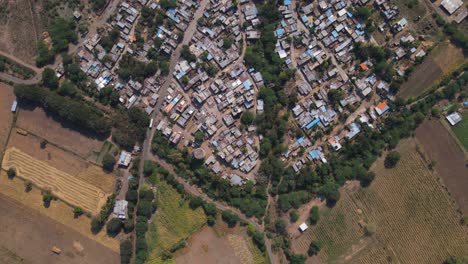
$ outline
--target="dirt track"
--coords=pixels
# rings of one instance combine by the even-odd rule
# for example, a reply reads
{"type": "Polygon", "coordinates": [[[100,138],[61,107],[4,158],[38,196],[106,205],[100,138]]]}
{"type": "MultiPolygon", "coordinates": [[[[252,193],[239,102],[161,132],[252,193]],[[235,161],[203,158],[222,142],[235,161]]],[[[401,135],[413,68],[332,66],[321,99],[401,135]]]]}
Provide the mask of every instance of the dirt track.
{"type": "Polygon", "coordinates": [[[28,261],[28,263],[36,263],[41,264],[46,263],[53,264],[57,263],[78,264],[95,264],[120,263],[118,254],[94,241],[87,238],[67,227],[24,206],[17,203],[0,193],[0,226],[0,245],[8,249],[28,261]],[[57,246],[62,249],[62,253],[58,256],[51,252],[52,246],[57,246]]]}
{"type": "Polygon", "coordinates": [[[435,169],[442,178],[446,186],[464,214],[468,214],[468,168],[466,165],[465,155],[451,135],[439,121],[429,120],[423,123],[416,131],[416,137],[432,160],[436,161],[435,169]]]}

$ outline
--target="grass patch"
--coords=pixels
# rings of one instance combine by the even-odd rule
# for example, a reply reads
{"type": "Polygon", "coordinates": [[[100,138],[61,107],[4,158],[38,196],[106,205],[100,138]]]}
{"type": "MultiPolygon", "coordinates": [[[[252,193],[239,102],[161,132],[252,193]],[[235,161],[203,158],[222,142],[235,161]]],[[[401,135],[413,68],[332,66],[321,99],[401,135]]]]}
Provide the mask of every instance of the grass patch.
{"type": "Polygon", "coordinates": [[[186,239],[192,234],[201,228],[206,222],[206,217],[201,207],[193,211],[189,206],[188,201],[184,200],[180,194],[171,186],[164,181],[156,179],[157,193],[156,191],[158,208],[154,219],[151,223],[147,235],[147,239],[150,253],[149,254],[148,263],[174,263],[173,259],[167,260],[162,259],[163,254],[171,249],[178,242],[186,239]]]}
{"type": "Polygon", "coordinates": [[[96,161],[97,163],[102,164],[103,159],[105,155],[106,154],[110,152],[118,151],[118,148],[110,142],[108,141],[104,141],[103,145],[102,145],[101,149],[98,154],[96,161]]]}
{"type": "Polygon", "coordinates": [[[467,149],[468,151],[468,112],[464,112],[460,114],[462,115],[462,121],[455,125],[456,126],[451,126],[453,132],[454,132],[458,139],[462,144],[466,151],[467,149]]]}

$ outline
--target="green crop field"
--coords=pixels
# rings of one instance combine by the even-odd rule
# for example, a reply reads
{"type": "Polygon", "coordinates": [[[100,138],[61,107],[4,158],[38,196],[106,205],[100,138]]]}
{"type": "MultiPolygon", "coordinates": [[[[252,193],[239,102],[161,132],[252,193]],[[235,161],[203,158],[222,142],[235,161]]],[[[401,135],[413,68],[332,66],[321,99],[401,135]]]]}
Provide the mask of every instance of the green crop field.
{"type": "Polygon", "coordinates": [[[452,126],[452,131],[454,132],[458,139],[464,147],[466,151],[467,149],[468,151],[468,112],[464,112],[463,114],[462,112],[462,121],[454,126],[452,126]]]}
{"type": "Polygon", "coordinates": [[[162,258],[163,253],[168,251],[178,242],[186,239],[192,234],[201,228],[206,222],[206,217],[201,207],[193,211],[188,204],[174,188],[163,181],[157,181],[157,195],[158,207],[154,219],[150,224],[147,236],[148,244],[150,253],[148,263],[156,264],[157,263],[174,263],[173,259],[165,261],[162,258]]]}
{"type": "Polygon", "coordinates": [[[343,189],[341,198],[333,209],[323,209],[319,223],[294,240],[293,247],[296,252],[305,253],[313,239],[321,241],[323,246],[319,254],[322,263],[441,263],[451,255],[459,256],[468,255],[468,229],[460,224],[461,217],[453,200],[428,168],[425,162],[416,150],[416,146],[412,140],[405,140],[397,148],[401,155],[401,159],[394,169],[386,169],[383,165],[383,158],[379,159],[373,166],[372,170],[376,173],[376,179],[369,188],[362,188],[357,185],[343,189]]]}

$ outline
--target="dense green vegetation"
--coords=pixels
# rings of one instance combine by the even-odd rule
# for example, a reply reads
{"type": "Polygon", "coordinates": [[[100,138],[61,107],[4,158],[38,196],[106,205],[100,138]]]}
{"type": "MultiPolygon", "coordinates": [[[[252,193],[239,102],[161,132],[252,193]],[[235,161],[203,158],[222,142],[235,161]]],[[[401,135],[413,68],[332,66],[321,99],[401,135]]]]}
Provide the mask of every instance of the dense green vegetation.
{"type": "Polygon", "coordinates": [[[210,197],[219,200],[223,200],[232,205],[238,208],[249,217],[252,216],[260,217],[265,214],[266,200],[266,187],[259,185],[255,185],[249,181],[243,188],[230,185],[229,181],[211,173],[201,161],[194,160],[186,149],[180,150],[170,145],[160,132],[157,131],[153,139],[152,148],[153,152],[176,167],[176,172],[179,176],[190,180],[202,188],[205,193],[210,197]]]}
{"type": "Polygon", "coordinates": [[[103,9],[106,5],[107,4],[107,0],[92,0],[91,3],[92,1],[92,6],[94,11],[99,11],[103,9]]]}
{"type": "Polygon", "coordinates": [[[10,72],[18,76],[23,79],[28,79],[33,76],[34,72],[30,69],[16,63],[5,57],[0,55],[0,72],[10,72]]]}
{"type": "Polygon", "coordinates": [[[73,18],[68,19],[68,20],[61,17],[56,17],[51,26],[50,31],[50,36],[52,40],[52,48],[50,49],[44,41],[39,41],[37,45],[37,49],[36,66],[41,67],[53,63],[55,59],[55,54],[68,51],[68,47],[70,43],[76,44],[78,39],[76,32],[76,24],[73,18]]]}
{"type": "Polygon", "coordinates": [[[106,135],[110,133],[111,128],[111,124],[107,118],[95,107],[81,100],[77,100],[62,96],[49,90],[35,85],[31,86],[19,85],[15,87],[15,94],[20,101],[23,102],[41,106],[47,112],[55,115],[64,121],[68,121],[76,125],[81,128],[94,132],[100,135],[106,135]]]}

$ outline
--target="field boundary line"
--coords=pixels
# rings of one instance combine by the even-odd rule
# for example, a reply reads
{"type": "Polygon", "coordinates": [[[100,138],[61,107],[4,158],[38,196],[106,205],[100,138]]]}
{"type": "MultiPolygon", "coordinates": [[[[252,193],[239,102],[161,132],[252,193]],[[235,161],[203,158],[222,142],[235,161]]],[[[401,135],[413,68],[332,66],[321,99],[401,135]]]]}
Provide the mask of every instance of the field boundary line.
{"type": "Polygon", "coordinates": [[[8,133],[6,139],[5,143],[3,147],[0,151],[0,162],[4,161],[3,160],[4,155],[8,145],[11,135],[11,134],[13,130],[16,126],[17,117],[18,117],[20,109],[18,108],[17,107],[17,111],[14,113],[10,128],[8,133]]]}

